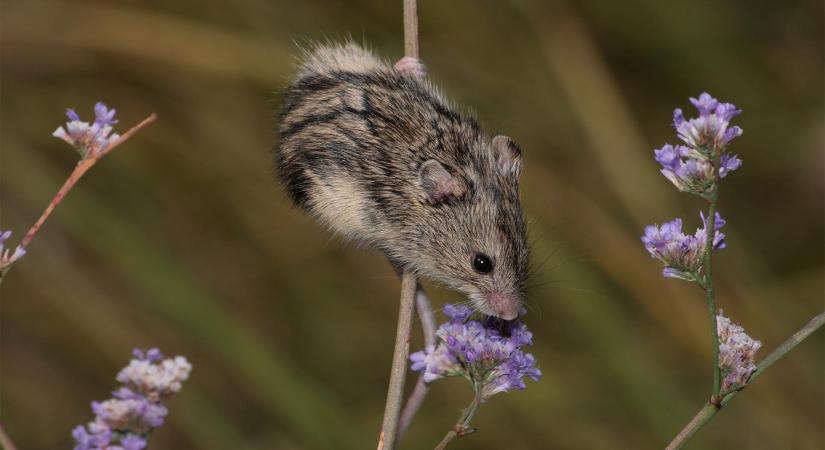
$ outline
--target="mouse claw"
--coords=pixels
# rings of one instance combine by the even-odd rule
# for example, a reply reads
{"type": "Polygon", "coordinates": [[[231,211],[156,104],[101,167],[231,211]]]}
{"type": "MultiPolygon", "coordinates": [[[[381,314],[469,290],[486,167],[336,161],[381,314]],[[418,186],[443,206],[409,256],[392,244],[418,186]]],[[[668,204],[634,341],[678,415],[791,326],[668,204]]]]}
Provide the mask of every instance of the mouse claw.
{"type": "Polygon", "coordinates": [[[426,77],[426,70],[424,65],[420,59],[414,57],[406,56],[398,61],[394,66],[394,69],[400,73],[406,75],[411,75],[415,77],[422,78],[426,77]]]}

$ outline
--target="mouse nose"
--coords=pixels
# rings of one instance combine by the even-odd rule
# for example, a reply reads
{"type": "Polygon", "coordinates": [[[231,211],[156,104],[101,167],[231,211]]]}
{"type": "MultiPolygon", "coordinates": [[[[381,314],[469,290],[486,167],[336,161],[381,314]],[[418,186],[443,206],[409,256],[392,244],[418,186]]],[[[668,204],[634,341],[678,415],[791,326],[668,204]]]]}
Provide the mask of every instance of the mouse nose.
{"type": "Polygon", "coordinates": [[[492,292],[487,294],[487,302],[497,317],[506,320],[512,320],[517,318],[520,308],[520,298],[516,295],[509,295],[498,292],[492,292]]]}

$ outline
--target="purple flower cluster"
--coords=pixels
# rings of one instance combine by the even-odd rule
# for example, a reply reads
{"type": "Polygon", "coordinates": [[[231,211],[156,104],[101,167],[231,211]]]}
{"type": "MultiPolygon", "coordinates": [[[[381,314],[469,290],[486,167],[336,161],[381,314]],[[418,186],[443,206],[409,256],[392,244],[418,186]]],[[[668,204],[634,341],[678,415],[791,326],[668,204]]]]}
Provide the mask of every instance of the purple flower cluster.
{"type": "Polygon", "coordinates": [[[654,151],[656,161],[662,166],[661,173],[676,186],[679,190],[705,196],[713,192],[719,179],[740,167],[742,162],[737,156],[726,152],[728,143],[743,132],[739,126],[730,126],[731,119],[742,112],[730,103],[722,103],[707,93],[702,93],[698,99],[690,98],[691,103],[698,109],[699,117],[686,120],[681,109],[675,109],[673,117],[673,125],[676,129],[678,137],[687,145],[673,145],[667,144],[654,151]]]}
{"type": "Polygon", "coordinates": [[[118,122],[115,118],[116,109],[109,109],[103,102],[97,102],[94,108],[95,120],[92,124],[82,121],[74,109],[67,109],[66,114],[69,120],[64,127],[60,126],[53,132],[53,136],[62,139],[77,149],[83,159],[97,155],[120,137],[117,133],[112,133],[112,126],[118,122]]]}
{"type": "Polygon", "coordinates": [[[96,419],[85,426],[78,426],[73,430],[72,435],[76,442],[75,450],[141,450],[146,448],[148,435],[163,424],[167,411],[162,401],[180,390],[182,384],[189,376],[192,367],[185,358],[180,356],[166,360],[157,348],[144,352],[136,348],[133,353],[134,357],[128,366],[118,373],[117,380],[122,383],[121,387],[112,393],[113,398],[102,402],[92,402],[92,409],[96,419]]]}
{"type": "Polygon", "coordinates": [[[532,345],[532,334],[523,323],[516,321],[511,322],[489,321],[485,323],[474,320],[468,320],[472,312],[470,308],[462,305],[446,305],[443,312],[451,319],[439,327],[436,333],[437,345],[411,355],[412,370],[424,372],[424,380],[428,383],[440,378],[451,376],[463,376],[469,380],[475,389],[480,389],[481,400],[485,401],[495,394],[512,390],[525,388],[524,377],[528,377],[535,381],[539,380],[542,372],[536,367],[533,355],[522,351],[520,347],[532,345]]]}
{"type": "Polygon", "coordinates": [[[9,248],[5,248],[4,242],[11,236],[12,232],[10,231],[4,231],[0,230],[0,271],[3,271],[12,264],[24,256],[26,252],[24,248],[18,245],[12,253],[9,248]]]}
{"type": "MultiPolygon", "coordinates": [[[[682,221],[679,217],[660,226],[650,225],[645,228],[645,234],[641,239],[645,247],[652,257],[662,261],[666,266],[663,272],[663,276],[691,281],[701,280],[700,274],[702,270],[704,253],[706,248],[708,221],[700,211],[700,217],[703,223],[703,227],[697,229],[693,235],[685,235],[682,231],[682,221]]],[[[716,213],[714,224],[713,250],[725,248],[724,234],[719,231],[726,223],[719,213],[716,213]]]]}
{"type": "Polygon", "coordinates": [[[752,374],[757,368],[755,364],[755,354],[761,347],[761,342],[753,339],[747,335],[742,327],[735,324],[720,311],[717,317],[717,331],[719,339],[719,366],[723,377],[721,390],[723,394],[737,389],[746,385],[752,374]]]}

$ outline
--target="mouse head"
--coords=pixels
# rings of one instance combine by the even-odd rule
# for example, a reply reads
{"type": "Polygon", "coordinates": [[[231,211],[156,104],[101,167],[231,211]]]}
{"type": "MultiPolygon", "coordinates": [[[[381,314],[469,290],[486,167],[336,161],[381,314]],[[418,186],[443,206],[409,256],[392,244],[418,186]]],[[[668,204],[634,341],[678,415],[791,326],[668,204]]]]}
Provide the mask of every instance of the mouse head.
{"type": "Polygon", "coordinates": [[[521,169],[521,152],[517,144],[506,136],[497,136],[493,139],[478,137],[460,153],[455,168],[433,158],[420,165],[419,175],[423,201],[430,207],[425,208],[428,218],[419,232],[428,242],[418,251],[426,253],[418,256],[427,263],[419,269],[426,275],[466,294],[479,312],[509,320],[516,318],[522,305],[528,266],[528,249],[526,241],[526,228],[520,204],[518,183],[521,169]]]}

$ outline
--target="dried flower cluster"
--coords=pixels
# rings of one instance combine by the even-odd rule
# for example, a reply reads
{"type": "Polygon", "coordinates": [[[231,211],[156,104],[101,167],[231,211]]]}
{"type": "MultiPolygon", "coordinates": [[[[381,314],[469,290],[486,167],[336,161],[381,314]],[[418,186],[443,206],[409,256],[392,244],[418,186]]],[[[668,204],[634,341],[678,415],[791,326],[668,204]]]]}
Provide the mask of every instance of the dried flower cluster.
{"type": "Polygon", "coordinates": [[[109,109],[103,102],[97,102],[94,108],[95,119],[92,124],[82,121],[74,109],[67,109],[66,114],[69,120],[64,127],[60,126],[53,132],[53,136],[63,140],[77,149],[83,159],[89,158],[98,155],[112,143],[118,140],[120,136],[116,133],[112,133],[112,126],[117,123],[115,117],[116,109],[109,109]]]}
{"type": "MultiPolygon", "coordinates": [[[[704,226],[697,229],[693,235],[685,235],[682,231],[682,220],[678,218],[664,224],[660,227],[651,224],[645,228],[645,234],[641,239],[651,256],[662,261],[665,265],[663,272],[664,277],[678,278],[689,281],[701,281],[703,261],[707,238],[707,230],[708,222],[701,211],[700,216],[704,226]]],[[[716,212],[714,227],[713,250],[725,248],[724,234],[719,231],[725,224],[724,219],[716,212]]]]}
{"type": "Polygon", "coordinates": [[[720,311],[717,317],[717,331],[719,338],[719,367],[722,373],[722,383],[721,390],[723,394],[737,389],[746,385],[752,373],[756,370],[755,359],[755,354],[761,347],[761,342],[753,339],[746,334],[743,327],[735,324],[720,311]]]}
{"type": "Polygon", "coordinates": [[[446,305],[443,312],[450,318],[449,322],[442,324],[436,332],[437,344],[424,350],[411,354],[412,370],[424,372],[424,381],[428,383],[440,378],[451,376],[463,376],[469,380],[483,401],[498,393],[525,388],[524,377],[528,377],[537,382],[542,373],[535,366],[535,359],[531,354],[522,352],[521,348],[532,344],[532,334],[523,323],[490,320],[485,323],[474,320],[468,320],[472,312],[468,307],[461,305],[446,305]]]}
{"type": "Polygon", "coordinates": [[[26,252],[24,248],[18,245],[12,253],[9,248],[5,248],[4,242],[11,236],[12,232],[10,231],[4,231],[0,230],[0,272],[1,272],[10,266],[15,262],[24,256],[26,252]]]}
{"type": "Polygon", "coordinates": [[[137,349],[133,352],[134,357],[128,366],[121,370],[116,378],[123,385],[112,393],[113,398],[102,402],[92,402],[92,408],[96,419],[85,426],[78,426],[71,432],[76,442],[75,450],[140,450],[146,448],[148,435],[155,429],[162,426],[168,409],[161,402],[180,390],[183,382],[188,378],[192,367],[182,355],[166,360],[158,349],[151,349],[145,352],[137,349]]]}
{"type": "Polygon", "coordinates": [[[730,103],[722,103],[707,93],[702,93],[698,99],[690,98],[691,103],[696,107],[699,113],[699,118],[685,119],[681,109],[674,110],[673,125],[676,129],[678,137],[687,145],[666,145],[654,151],[656,161],[662,166],[661,173],[676,186],[679,190],[707,197],[716,189],[719,180],[742,165],[737,156],[726,152],[728,143],[734,138],[742,134],[742,129],[737,126],[730,126],[730,120],[742,111],[730,103]]]}

